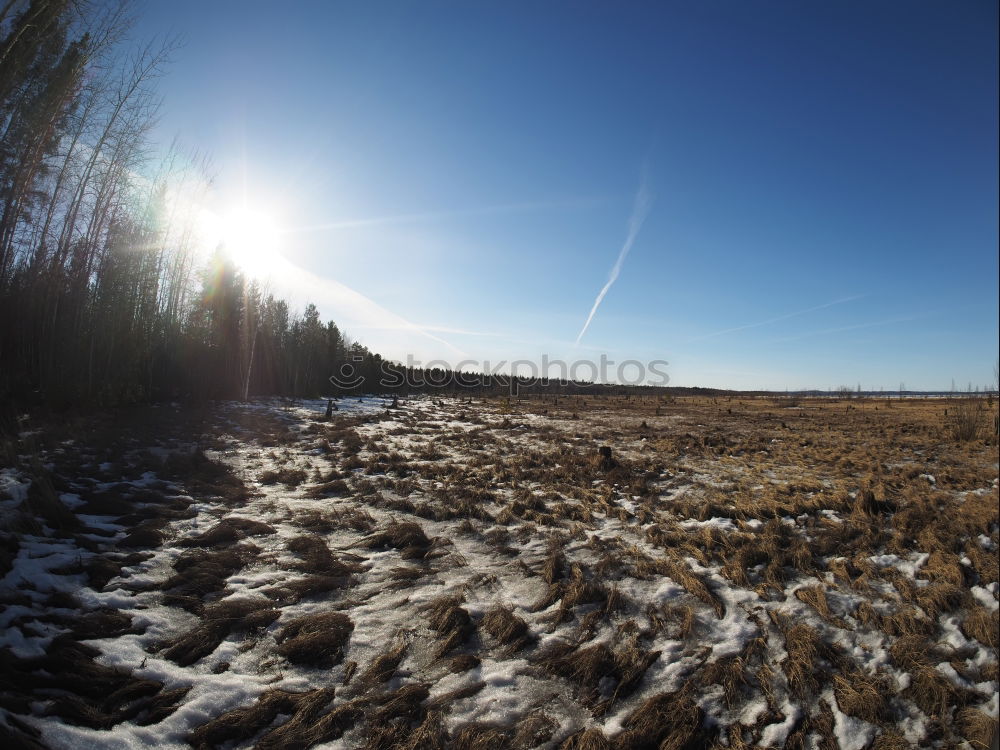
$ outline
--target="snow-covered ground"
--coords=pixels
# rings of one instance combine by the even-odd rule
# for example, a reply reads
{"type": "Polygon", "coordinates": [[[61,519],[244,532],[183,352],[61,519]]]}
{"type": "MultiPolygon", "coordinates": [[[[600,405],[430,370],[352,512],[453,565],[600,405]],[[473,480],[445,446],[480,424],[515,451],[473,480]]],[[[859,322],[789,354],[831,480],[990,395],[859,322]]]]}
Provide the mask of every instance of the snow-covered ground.
{"type": "MultiPolygon", "coordinates": [[[[730,455],[659,456],[655,439],[617,423],[607,412],[580,420],[561,412],[509,413],[492,405],[422,397],[401,401],[340,399],[332,422],[324,421],[325,401],[218,404],[203,435],[131,448],[114,461],[97,461],[51,493],[81,525],[54,529],[54,510],[35,526],[21,525],[1,587],[0,662],[12,670],[2,685],[4,730],[54,748],[232,746],[402,747],[406,746],[573,747],[604,737],[623,748],[653,747],[679,737],[691,746],[794,747],[949,746],[998,718],[996,645],[979,641],[997,623],[998,583],[985,578],[968,557],[957,559],[955,590],[940,588],[951,572],[918,534],[908,550],[866,549],[843,527],[882,523],[877,515],[860,520],[846,494],[835,508],[815,501],[831,483],[817,472],[797,511],[769,512],[725,502],[736,493],[780,492],[788,480],[763,480],[730,455]],[[76,695],[56,678],[26,679],[58,668],[48,653],[119,670],[104,675],[123,695],[76,695]],[[108,632],[78,625],[96,612],[124,615],[108,632]],[[196,448],[232,474],[225,482],[189,456],[196,448]],[[600,456],[595,435],[614,435],[614,459],[600,456]],[[102,558],[120,564],[105,580],[91,572],[102,558]],[[324,637],[345,626],[346,638],[303,639],[310,626],[324,637]],[[277,690],[296,695],[265,710],[277,690]],[[843,534],[846,551],[828,549],[834,534],[843,534]],[[332,624],[331,613],[346,615],[347,626],[332,624]]],[[[8,521],[33,506],[25,470],[0,470],[0,511],[8,521]]],[[[989,519],[967,536],[987,556],[998,554],[998,525],[989,519]]],[[[955,502],[996,502],[996,480],[955,502]]],[[[937,466],[915,476],[932,490],[937,466]]],[[[60,454],[41,456],[58,473],[60,454]]],[[[67,443],[62,456],[83,449],[67,443]]]]}

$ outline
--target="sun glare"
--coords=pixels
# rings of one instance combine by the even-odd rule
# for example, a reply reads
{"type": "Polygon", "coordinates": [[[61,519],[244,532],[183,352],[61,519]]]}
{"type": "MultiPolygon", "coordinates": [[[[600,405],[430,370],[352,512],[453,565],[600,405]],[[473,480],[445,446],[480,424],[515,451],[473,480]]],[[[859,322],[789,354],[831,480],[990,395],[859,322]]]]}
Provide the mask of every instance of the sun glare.
{"type": "Polygon", "coordinates": [[[280,233],[277,225],[271,216],[256,209],[240,208],[223,214],[221,225],[221,241],[236,263],[248,273],[255,276],[265,276],[273,270],[280,257],[280,233]]]}
{"type": "Polygon", "coordinates": [[[255,208],[238,207],[221,214],[206,212],[202,219],[203,234],[206,242],[212,248],[220,246],[246,274],[259,278],[265,278],[274,273],[282,259],[281,232],[272,215],[255,208]]]}

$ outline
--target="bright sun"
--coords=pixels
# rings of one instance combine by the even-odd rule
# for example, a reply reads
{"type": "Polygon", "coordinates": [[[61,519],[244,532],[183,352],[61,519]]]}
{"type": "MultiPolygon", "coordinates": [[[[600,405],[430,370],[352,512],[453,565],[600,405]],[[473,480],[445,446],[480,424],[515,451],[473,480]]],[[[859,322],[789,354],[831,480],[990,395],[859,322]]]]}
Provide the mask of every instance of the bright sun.
{"type": "Polygon", "coordinates": [[[265,278],[276,270],[281,260],[281,232],[277,224],[269,214],[255,208],[239,207],[230,210],[220,215],[212,213],[205,217],[206,234],[213,245],[221,244],[237,265],[249,275],[261,278],[265,278]]]}

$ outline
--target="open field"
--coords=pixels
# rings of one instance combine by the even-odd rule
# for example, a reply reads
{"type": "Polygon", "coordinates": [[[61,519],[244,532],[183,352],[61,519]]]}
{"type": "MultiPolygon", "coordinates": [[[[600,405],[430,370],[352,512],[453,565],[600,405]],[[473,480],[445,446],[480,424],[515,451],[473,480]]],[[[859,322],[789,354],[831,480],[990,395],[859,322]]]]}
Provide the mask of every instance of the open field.
{"type": "Polygon", "coordinates": [[[0,741],[5,747],[516,748],[821,748],[988,747],[998,725],[998,468],[996,439],[954,440],[955,400],[815,400],[550,396],[517,402],[414,398],[391,410],[382,399],[344,400],[330,422],[323,419],[324,402],[223,404],[201,413],[165,407],[55,424],[26,424],[0,477],[0,664],[0,741]]]}

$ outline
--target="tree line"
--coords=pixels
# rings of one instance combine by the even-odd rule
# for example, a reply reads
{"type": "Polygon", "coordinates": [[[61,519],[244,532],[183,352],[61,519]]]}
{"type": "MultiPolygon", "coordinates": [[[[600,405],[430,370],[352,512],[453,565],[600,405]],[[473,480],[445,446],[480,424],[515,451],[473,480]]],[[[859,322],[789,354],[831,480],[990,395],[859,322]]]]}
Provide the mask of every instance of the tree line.
{"type": "Polygon", "coordinates": [[[313,305],[300,316],[244,276],[221,249],[207,259],[198,247],[196,206],[208,189],[207,162],[174,149],[157,161],[149,135],[160,107],[156,87],[178,45],[169,40],[134,48],[125,40],[133,22],[129,0],[3,0],[0,11],[0,400],[21,404],[118,404],[168,398],[228,398],[267,394],[312,395],[329,391],[328,377],[344,361],[358,361],[368,370],[379,367],[373,353],[347,340],[333,322],[323,323],[313,305]]]}

